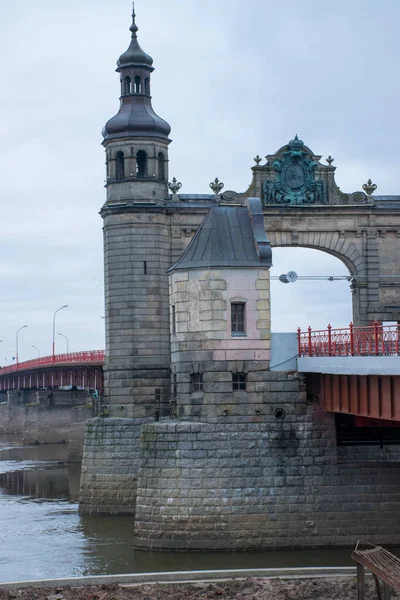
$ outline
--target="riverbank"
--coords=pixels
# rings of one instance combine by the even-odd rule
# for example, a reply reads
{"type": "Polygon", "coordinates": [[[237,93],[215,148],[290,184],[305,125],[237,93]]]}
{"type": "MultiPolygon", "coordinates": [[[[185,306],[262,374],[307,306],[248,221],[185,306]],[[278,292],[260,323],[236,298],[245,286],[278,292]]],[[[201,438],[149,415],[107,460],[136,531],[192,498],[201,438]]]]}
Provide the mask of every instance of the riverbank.
{"type": "MultiPolygon", "coordinates": [[[[251,578],[217,582],[197,582],[192,584],[144,585],[135,585],[131,587],[127,584],[106,584],[99,586],[39,588],[32,587],[10,590],[0,589],[0,600],[73,600],[318,600],[357,600],[357,582],[356,577],[336,577],[329,577],[306,579],[290,579],[286,580],[278,578],[266,579],[251,578]]],[[[372,600],[377,595],[372,578],[366,581],[366,600],[372,600]]]]}

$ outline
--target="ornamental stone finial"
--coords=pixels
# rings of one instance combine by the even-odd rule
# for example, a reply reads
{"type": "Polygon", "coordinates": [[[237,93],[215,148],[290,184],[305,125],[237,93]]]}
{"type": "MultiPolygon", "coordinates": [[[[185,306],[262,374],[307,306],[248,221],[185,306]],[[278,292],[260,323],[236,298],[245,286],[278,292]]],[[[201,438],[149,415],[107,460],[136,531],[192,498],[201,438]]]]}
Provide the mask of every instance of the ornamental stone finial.
{"type": "Polygon", "coordinates": [[[366,196],[371,196],[375,191],[377,189],[377,185],[373,183],[372,183],[371,179],[369,179],[366,184],[365,183],[362,187],[365,192],[368,195],[366,196]]]}
{"type": "Polygon", "coordinates": [[[259,165],[262,160],[262,159],[257,153],[256,158],[255,156],[253,160],[255,161],[255,162],[257,166],[259,165]]]}
{"type": "Polygon", "coordinates": [[[216,177],[214,181],[209,184],[210,189],[211,188],[215,195],[221,194],[220,193],[224,186],[224,183],[222,182],[216,177]]]}
{"type": "Polygon", "coordinates": [[[334,158],[330,155],[325,159],[329,166],[332,166],[330,165],[334,162],[334,158]]]}
{"type": "Polygon", "coordinates": [[[168,186],[173,195],[176,195],[181,188],[182,187],[182,183],[177,181],[176,177],[173,177],[171,182],[168,183],[168,186]]]}

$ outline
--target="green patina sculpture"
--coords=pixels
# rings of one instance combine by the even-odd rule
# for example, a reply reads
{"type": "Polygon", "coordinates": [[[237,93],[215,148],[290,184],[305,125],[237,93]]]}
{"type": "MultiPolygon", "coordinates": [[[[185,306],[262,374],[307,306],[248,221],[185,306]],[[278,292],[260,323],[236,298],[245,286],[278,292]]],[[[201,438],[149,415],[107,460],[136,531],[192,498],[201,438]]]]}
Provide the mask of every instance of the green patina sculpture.
{"type": "Polygon", "coordinates": [[[300,205],[313,203],[318,204],[323,204],[327,203],[327,199],[326,188],[323,181],[315,179],[315,170],[317,163],[311,159],[307,152],[303,149],[305,143],[296,136],[288,145],[290,149],[283,154],[283,160],[275,160],[273,166],[276,172],[276,181],[266,180],[263,185],[263,200],[264,204],[281,204],[300,205]]]}

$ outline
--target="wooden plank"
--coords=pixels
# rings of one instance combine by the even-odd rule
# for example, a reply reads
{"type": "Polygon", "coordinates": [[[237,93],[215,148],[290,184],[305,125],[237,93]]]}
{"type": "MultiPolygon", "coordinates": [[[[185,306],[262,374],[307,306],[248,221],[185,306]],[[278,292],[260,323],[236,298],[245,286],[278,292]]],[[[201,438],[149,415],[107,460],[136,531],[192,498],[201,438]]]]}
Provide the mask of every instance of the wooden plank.
{"type": "Polygon", "coordinates": [[[365,574],[365,570],[364,566],[357,562],[357,582],[358,596],[358,600],[364,600],[365,594],[365,587],[364,583],[365,574]]]}

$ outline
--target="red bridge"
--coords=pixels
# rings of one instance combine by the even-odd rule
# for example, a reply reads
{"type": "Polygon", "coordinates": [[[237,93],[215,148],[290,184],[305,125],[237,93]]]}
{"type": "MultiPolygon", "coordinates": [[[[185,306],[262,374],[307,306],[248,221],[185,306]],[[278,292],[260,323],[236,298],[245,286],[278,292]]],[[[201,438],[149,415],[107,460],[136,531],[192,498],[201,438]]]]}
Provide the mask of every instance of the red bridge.
{"type": "Polygon", "coordinates": [[[334,329],[329,325],[326,330],[312,330],[310,326],[305,332],[298,329],[298,367],[300,372],[313,373],[314,387],[319,387],[320,404],[326,411],[351,415],[358,418],[358,423],[363,426],[371,426],[373,419],[378,419],[382,425],[400,425],[400,327],[396,325],[385,325],[375,322],[371,326],[357,327],[350,324],[349,328],[334,329]]]}
{"type": "Polygon", "coordinates": [[[43,357],[5,367],[0,369],[0,392],[16,389],[41,388],[71,387],[104,390],[103,366],[105,354],[105,350],[96,350],[55,355],[43,357]]]}

